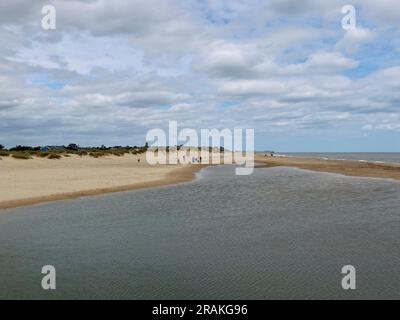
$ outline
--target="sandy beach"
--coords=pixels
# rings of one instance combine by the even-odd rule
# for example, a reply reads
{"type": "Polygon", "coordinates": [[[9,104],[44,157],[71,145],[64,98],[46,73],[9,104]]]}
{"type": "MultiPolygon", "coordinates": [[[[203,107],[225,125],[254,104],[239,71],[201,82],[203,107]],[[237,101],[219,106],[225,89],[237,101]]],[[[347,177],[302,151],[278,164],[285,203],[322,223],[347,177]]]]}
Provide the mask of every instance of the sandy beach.
{"type": "Polygon", "coordinates": [[[127,154],[121,157],[109,156],[100,158],[84,157],[73,155],[57,160],[44,159],[35,157],[29,160],[21,160],[5,157],[0,160],[0,209],[29,205],[44,202],[106,193],[173,184],[193,180],[195,172],[201,169],[204,165],[150,165],[146,163],[144,154],[140,155],[127,154]]]}
{"type": "MultiPolygon", "coordinates": [[[[191,165],[150,165],[146,162],[144,154],[140,155],[127,154],[120,157],[110,155],[105,157],[97,158],[73,155],[56,160],[45,159],[36,157],[29,160],[22,160],[5,157],[0,160],[0,178],[2,182],[0,186],[0,209],[29,205],[44,202],[65,199],[70,199],[85,196],[166,185],[189,181],[195,178],[195,172],[206,166],[197,164],[191,165]]],[[[266,157],[262,154],[255,154],[256,166],[261,167],[287,166],[316,171],[335,173],[354,176],[388,178],[400,180],[400,164],[383,164],[352,161],[326,160],[314,158],[286,157],[266,157]]]]}
{"type": "Polygon", "coordinates": [[[272,157],[261,154],[255,154],[255,161],[260,164],[263,164],[270,167],[277,166],[282,166],[293,167],[315,171],[334,173],[346,175],[350,176],[365,177],[386,178],[400,180],[400,164],[364,162],[349,160],[325,160],[317,158],[289,157],[280,157],[276,156],[272,157]]]}

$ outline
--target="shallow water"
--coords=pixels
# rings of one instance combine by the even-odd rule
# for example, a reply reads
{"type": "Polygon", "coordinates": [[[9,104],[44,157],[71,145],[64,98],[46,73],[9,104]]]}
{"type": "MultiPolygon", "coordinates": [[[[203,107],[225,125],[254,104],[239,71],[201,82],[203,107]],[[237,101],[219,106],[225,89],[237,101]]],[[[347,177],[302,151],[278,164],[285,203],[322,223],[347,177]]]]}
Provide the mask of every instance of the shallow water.
{"type": "Polygon", "coordinates": [[[238,299],[382,298],[400,299],[400,183],[392,180],[348,177],[289,168],[258,168],[252,176],[235,176],[232,167],[220,166],[203,169],[196,181],[179,185],[84,198],[0,211],[0,298],[50,298],[87,299],[98,298],[149,299],[238,299]],[[57,290],[45,291],[41,289],[41,267],[48,264],[55,265],[57,272],[57,290]],[[357,272],[357,290],[346,291],[341,288],[341,267],[348,264],[355,265],[357,272]]]}

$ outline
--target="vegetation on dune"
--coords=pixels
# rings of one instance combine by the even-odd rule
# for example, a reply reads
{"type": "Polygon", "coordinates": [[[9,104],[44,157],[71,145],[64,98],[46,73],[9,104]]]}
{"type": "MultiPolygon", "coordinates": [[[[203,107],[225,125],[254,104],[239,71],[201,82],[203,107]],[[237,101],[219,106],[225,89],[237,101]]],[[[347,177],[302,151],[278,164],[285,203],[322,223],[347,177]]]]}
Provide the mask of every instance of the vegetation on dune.
{"type": "Polygon", "coordinates": [[[11,156],[17,159],[30,159],[34,157],[52,159],[59,159],[63,157],[69,157],[72,155],[77,155],[81,157],[85,156],[89,156],[94,158],[98,158],[106,156],[116,156],[120,157],[129,154],[139,155],[147,151],[148,147],[147,143],[141,147],[133,146],[135,147],[125,146],[126,147],[121,146],[107,147],[103,145],[99,147],[80,147],[76,144],[72,143],[66,146],[48,146],[42,147],[38,146],[32,147],[33,146],[18,145],[8,150],[2,145],[0,143],[0,156],[6,157],[11,156]]]}
{"type": "Polygon", "coordinates": [[[89,156],[96,158],[102,157],[106,155],[106,153],[102,152],[91,152],[90,151],[89,156]]]}
{"type": "Polygon", "coordinates": [[[45,158],[49,156],[49,153],[47,152],[38,152],[34,154],[38,157],[45,158]]]}
{"type": "Polygon", "coordinates": [[[14,152],[11,154],[13,158],[18,159],[27,160],[32,158],[32,157],[29,153],[25,152],[23,152],[17,151],[19,152],[14,152]]]}
{"type": "MultiPolygon", "coordinates": [[[[143,146],[140,147],[136,146],[131,147],[129,146],[117,146],[109,147],[102,145],[99,147],[80,147],[76,144],[72,143],[67,146],[47,146],[43,147],[39,146],[32,147],[30,146],[18,145],[7,150],[4,146],[0,144],[0,157],[6,157],[11,156],[16,159],[25,159],[23,160],[31,159],[35,157],[55,160],[64,157],[71,157],[73,154],[81,157],[86,156],[94,158],[99,158],[109,156],[115,156],[120,157],[129,154],[138,156],[144,153],[149,149],[149,145],[147,143],[143,146]]],[[[163,147],[156,147],[152,148],[153,152],[157,153],[161,150],[168,152],[172,150],[180,150],[183,146],[181,145],[171,147],[167,146],[163,147]]],[[[224,152],[224,148],[222,146],[219,151],[224,152]]],[[[214,149],[209,146],[210,153],[214,149]]],[[[199,152],[202,148],[198,146],[199,152]]]]}
{"type": "Polygon", "coordinates": [[[48,158],[49,159],[60,159],[61,157],[61,155],[56,153],[53,153],[49,155],[48,158]]]}
{"type": "Polygon", "coordinates": [[[81,157],[89,154],[87,153],[89,152],[85,151],[81,150],[83,151],[77,151],[79,152],[75,153],[81,157]]]}

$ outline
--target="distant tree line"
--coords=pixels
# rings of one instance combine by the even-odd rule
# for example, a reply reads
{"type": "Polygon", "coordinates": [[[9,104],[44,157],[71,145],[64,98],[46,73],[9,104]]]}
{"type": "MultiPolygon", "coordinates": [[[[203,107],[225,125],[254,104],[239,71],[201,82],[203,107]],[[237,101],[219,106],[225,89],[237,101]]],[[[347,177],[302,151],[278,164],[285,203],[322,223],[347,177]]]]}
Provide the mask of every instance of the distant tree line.
{"type": "Polygon", "coordinates": [[[15,151],[19,152],[30,151],[39,151],[44,148],[48,148],[50,150],[66,150],[70,151],[89,150],[112,150],[123,149],[130,150],[134,149],[141,150],[148,150],[148,142],[143,146],[139,147],[135,145],[136,146],[108,146],[102,145],[99,147],[81,147],[77,144],[71,143],[66,146],[62,145],[63,146],[35,146],[17,145],[14,147],[6,149],[4,145],[0,144],[0,150],[9,151],[15,151]]]}
{"type": "MultiPolygon", "coordinates": [[[[0,144],[0,158],[11,156],[18,159],[30,159],[34,156],[42,158],[59,159],[62,157],[68,157],[73,154],[80,156],[88,156],[97,158],[109,155],[120,156],[127,154],[139,155],[146,152],[149,148],[147,141],[144,146],[113,146],[109,147],[102,145],[99,147],[81,147],[75,143],[71,143],[66,146],[34,146],[18,145],[7,150],[4,145],[0,144]]],[[[171,147],[179,150],[183,149],[183,145],[171,147]]],[[[170,152],[171,148],[170,146],[166,146],[164,151],[170,152]]],[[[208,146],[209,152],[212,152],[214,148],[208,146]]],[[[224,147],[219,147],[220,152],[224,152],[224,147]]],[[[159,152],[159,147],[157,147],[152,151],[159,152]]],[[[205,148],[203,147],[198,147],[199,151],[205,148]]]]}
{"type": "Polygon", "coordinates": [[[34,157],[53,159],[60,159],[63,157],[69,157],[74,154],[80,156],[88,156],[97,158],[109,155],[120,156],[127,154],[139,155],[147,151],[148,147],[147,143],[143,146],[140,147],[136,146],[119,146],[107,147],[103,145],[99,147],[80,147],[78,144],[72,143],[65,146],[34,146],[18,145],[7,150],[4,145],[0,145],[0,160],[4,157],[10,156],[17,159],[31,159],[34,157]]]}

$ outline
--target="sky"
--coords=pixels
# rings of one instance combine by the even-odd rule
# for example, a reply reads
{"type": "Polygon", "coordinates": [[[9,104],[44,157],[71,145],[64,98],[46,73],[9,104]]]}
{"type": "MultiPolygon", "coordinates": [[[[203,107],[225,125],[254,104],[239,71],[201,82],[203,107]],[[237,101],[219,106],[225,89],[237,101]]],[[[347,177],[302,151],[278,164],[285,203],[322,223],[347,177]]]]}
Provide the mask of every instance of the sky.
{"type": "Polygon", "coordinates": [[[104,0],[1,0],[0,6],[0,143],[9,147],[16,145],[61,145],[76,143],[82,146],[117,145],[143,145],[148,129],[167,128],[169,121],[177,121],[179,129],[188,128],[198,129],[250,128],[255,130],[255,149],[260,150],[303,152],[333,151],[338,152],[400,152],[400,1],[396,0],[190,0],[148,0],[144,1],[104,0]],[[42,6],[52,4],[56,10],[56,30],[42,29],[42,6]],[[352,29],[342,28],[343,5],[352,5],[356,10],[356,26],[352,29]]]}

